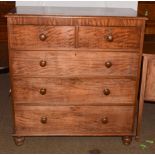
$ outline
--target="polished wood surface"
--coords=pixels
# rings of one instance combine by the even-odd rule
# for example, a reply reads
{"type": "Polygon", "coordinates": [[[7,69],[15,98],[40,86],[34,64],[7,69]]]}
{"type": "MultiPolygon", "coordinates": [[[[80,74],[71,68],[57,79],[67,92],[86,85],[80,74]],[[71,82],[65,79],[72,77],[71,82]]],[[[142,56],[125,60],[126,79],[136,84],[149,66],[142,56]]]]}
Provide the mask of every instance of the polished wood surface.
{"type": "Polygon", "coordinates": [[[10,35],[10,42],[11,42],[10,46],[11,46],[10,48],[22,49],[31,50],[43,49],[48,48],[46,49],[55,48],[74,48],[75,46],[75,36],[74,38],[75,32],[75,27],[71,26],[61,26],[57,27],[49,26],[40,26],[24,25],[20,26],[18,25],[12,27],[12,32],[10,35]],[[43,40],[41,39],[41,35],[43,35],[46,37],[45,40],[43,40]]]}
{"type": "Polygon", "coordinates": [[[120,49],[124,49],[129,48],[129,49],[133,48],[134,49],[139,48],[140,30],[138,27],[99,27],[79,27],[79,34],[78,38],[79,42],[78,47],[81,48],[91,48],[95,49],[99,48],[107,48],[116,49],[116,48],[120,49]],[[107,38],[110,36],[111,38],[111,40],[107,38]]]}
{"type": "Polygon", "coordinates": [[[23,143],[23,136],[45,136],[49,135],[53,136],[57,135],[76,136],[123,136],[123,143],[128,145],[131,141],[131,136],[135,136],[134,132],[135,128],[134,122],[136,117],[136,109],[138,105],[136,103],[138,91],[143,41],[145,22],[145,18],[136,16],[131,9],[113,9],[113,13],[110,9],[93,8],[87,9],[83,8],[79,9],[69,10],[65,8],[40,8],[26,7],[16,8],[16,11],[7,15],[8,19],[9,41],[10,48],[9,52],[13,103],[14,111],[14,139],[17,145],[23,143]]]}
{"type": "Polygon", "coordinates": [[[62,78],[24,78],[26,79],[18,78],[14,78],[14,100],[15,104],[22,104],[29,105],[33,104],[42,105],[94,105],[135,105],[135,102],[134,102],[136,82],[135,80],[125,79],[115,79],[93,78],[70,78],[66,79],[62,78]],[[41,94],[40,90],[42,89],[46,89],[46,93],[41,94]],[[110,93],[107,94],[104,90],[109,89],[110,93]]]}
{"type": "Polygon", "coordinates": [[[136,51],[136,53],[125,52],[101,52],[95,51],[88,52],[90,51],[83,51],[75,50],[73,51],[10,51],[12,59],[11,61],[12,63],[12,74],[16,76],[21,75],[19,76],[28,77],[30,76],[35,77],[55,77],[56,74],[58,78],[59,77],[88,77],[92,76],[97,77],[107,77],[111,76],[118,77],[124,76],[125,77],[136,77],[137,75],[139,55],[136,51]],[[40,64],[41,61],[46,61],[46,65],[42,67],[40,64]],[[110,61],[111,65],[112,66],[108,67],[107,68],[106,63],[110,61]]]}
{"type": "Polygon", "coordinates": [[[18,106],[15,111],[16,129],[16,133],[19,134],[31,135],[32,134],[36,135],[39,133],[54,135],[98,135],[103,135],[107,133],[108,134],[115,135],[115,134],[123,132],[127,134],[131,134],[132,132],[132,125],[133,121],[132,116],[133,118],[134,112],[133,107],[115,106],[109,108],[108,106],[101,107],[99,106],[92,106],[94,107],[88,106],[73,106],[55,106],[51,107],[45,106],[22,106],[18,106]],[[46,117],[47,121],[43,123],[42,121],[43,117],[46,117]],[[106,118],[108,119],[105,123],[104,119],[106,118]]]}

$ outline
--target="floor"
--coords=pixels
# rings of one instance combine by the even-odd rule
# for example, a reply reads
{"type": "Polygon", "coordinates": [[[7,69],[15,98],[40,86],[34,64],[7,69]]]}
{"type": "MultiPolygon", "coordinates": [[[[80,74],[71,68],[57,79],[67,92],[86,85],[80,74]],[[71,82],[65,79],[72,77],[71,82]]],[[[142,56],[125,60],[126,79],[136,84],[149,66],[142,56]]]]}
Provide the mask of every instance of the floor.
{"type": "Polygon", "coordinates": [[[108,153],[106,154],[113,153],[131,153],[129,154],[135,153],[139,154],[140,153],[155,153],[155,143],[152,144],[151,145],[152,141],[146,143],[146,140],[152,140],[155,142],[155,104],[146,103],[144,109],[144,116],[141,140],[140,142],[137,142],[133,139],[132,145],[126,146],[123,145],[120,137],[34,137],[36,138],[30,137],[26,138],[25,144],[22,146],[16,146],[14,143],[11,135],[12,131],[11,105],[9,99],[9,86],[10,88],[9,79],[9,74],[0,74],[0,153],[25,153],[29,154],[29,153],[33,154],[38,153],[38,154],[42,153],[46,154],[47,153],[53,154],[54,153],[60,153],[58,154],[65,153],[69,154],[72,153],[80,153],[78,154],[85,153],[108,153]],[[145,148],[139,146],[144,143],[145,148]]]}

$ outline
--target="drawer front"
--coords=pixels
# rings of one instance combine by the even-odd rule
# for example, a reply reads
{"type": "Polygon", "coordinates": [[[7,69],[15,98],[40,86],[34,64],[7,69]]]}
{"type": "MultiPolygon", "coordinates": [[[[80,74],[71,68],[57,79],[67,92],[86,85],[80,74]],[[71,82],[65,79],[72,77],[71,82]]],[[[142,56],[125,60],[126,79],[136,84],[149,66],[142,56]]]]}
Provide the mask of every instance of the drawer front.
{"type": "Polygon", "coordinates": [[[23,103],[29,105],[33,104],[54,105],[114,105],[133,105],[135,101],[135,95],[136,81],[128,79],[119,79],[89,78],[67,78],[69,79],[61,78],[14,78],[13,80],[14,102],[19,104],[23,103]]]}
{"type": "Polygon", "coordinates": [[[75,28],[72,26],[40,26],[24,25],[20,26],[15,25],[10,28],[10,47],[14,49],[22,49],[26,50],[39,49],[60,48],[74,48],[75,40],[75,28]]]}
{"type": "Polygon", "coordinates": [[[83,48],[102,49],[107,49],[105,48],[112,49],[138,49],[140,46],[140,35],[141,29],[137,27],[80,27],[79,29],[79,33],[78,44],[79,48],[83,48]]]}
{"type": "Polygon", "coordinates": [[[148,70],[146,74],[147,74],[146,83],[145,96],[145,100],[152,101],[150,100],[155,101],[155,58],[151,59],[149,59],[148,62],[148,70]]]}
{"type": "Polygon", "coordinates": [[[84,107],[76,106],[77,107],[71,106],[53,106],[47,107],[49,106],[40,107],[42,106],[18,106],[15,110],[15,124],[16,134],[39,135],[39,134],[67,135],[99,135],[110,134],[114,135],[123,133],[130,134],[132,133],[133,119],[134,112],[134,108],[129,106],[114,107],[102,106],[82,106],[84,107]]]}
{"type": "Polygon", "coordinates": [[[47,52],[37,51],[12,51],[11,53],[12,57],[11,61],[12,65],[12,73],[15,75],[27,76],[40,77],[55,77],[53,76],[62,77],[79,77],[108,76],[133,76],[137,76],[139,54],[135,53],[119,52],[96,52],[94,51],[90,52],[82,51],[84,52],[76,51],[51,51],[47,52]]]}

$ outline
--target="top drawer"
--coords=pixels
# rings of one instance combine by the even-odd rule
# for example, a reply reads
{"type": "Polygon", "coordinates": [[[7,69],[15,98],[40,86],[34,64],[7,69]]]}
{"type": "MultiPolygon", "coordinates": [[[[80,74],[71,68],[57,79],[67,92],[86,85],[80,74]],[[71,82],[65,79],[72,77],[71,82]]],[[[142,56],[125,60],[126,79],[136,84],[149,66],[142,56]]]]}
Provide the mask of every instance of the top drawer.
{"type": "Polygon", "coordinates": [[[140,35],[141,29],[138,27],[88,27],[84,26],[86,27],[79,27],[79,33],[78,44],[79,48],[84,48],[101,49],[123,49],[138,49],[140,45],[140,35]]]}
{"type": "Polygon", "coordinates": [[[74,48],[75,40],[75,27],[73,26],[42,26],[24,25],[15,25],[11,27],[10,32],[10,48],[17,49],[33,50],[33,49],[37,50],[42,49],[59,48],[74,48]]]}

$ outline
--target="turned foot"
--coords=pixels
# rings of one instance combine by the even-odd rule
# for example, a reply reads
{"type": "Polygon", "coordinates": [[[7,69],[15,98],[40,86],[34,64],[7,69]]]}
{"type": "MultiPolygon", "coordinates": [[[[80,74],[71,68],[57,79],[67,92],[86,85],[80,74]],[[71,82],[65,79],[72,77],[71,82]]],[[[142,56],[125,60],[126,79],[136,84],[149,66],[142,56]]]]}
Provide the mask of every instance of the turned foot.
{"type": "Polygon", "coordinates": [[[124,145],[129,145],[131,143],[132,139],[132,137],[130,136],[124,136],[123,138],[122,136],[122,141],[124,145]]]}
{"type": "Polygon", "coordinates": [[[24,144],[25,137],[13,137],[14,139],[15,144],[18,146],[20,146],[24,144]]]}

